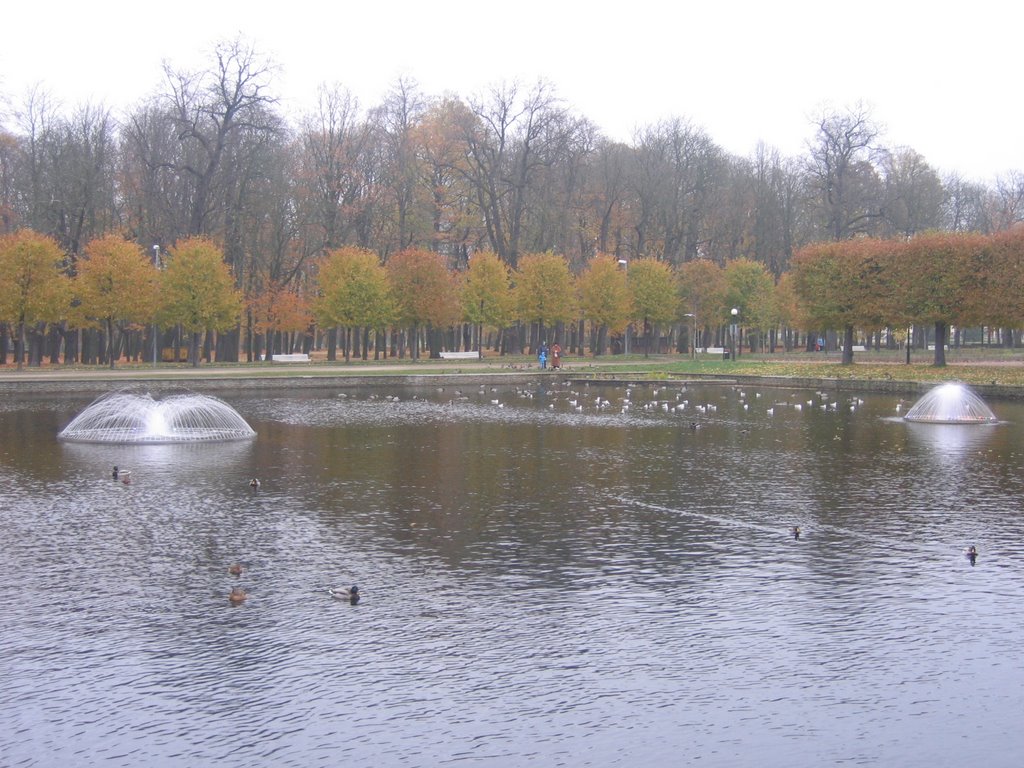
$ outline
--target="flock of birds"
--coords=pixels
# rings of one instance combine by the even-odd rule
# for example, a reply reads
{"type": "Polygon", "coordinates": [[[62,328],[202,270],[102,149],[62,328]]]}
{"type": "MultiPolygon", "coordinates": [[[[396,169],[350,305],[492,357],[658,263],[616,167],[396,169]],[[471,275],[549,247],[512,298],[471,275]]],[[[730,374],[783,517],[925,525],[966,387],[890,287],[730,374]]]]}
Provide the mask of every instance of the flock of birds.
{"type": "MultiPolygon", "coordinates": [[[[720,407],[717,402],[693,400],[687,386],[654,386],[648,395],[632,387],[626,387],[622,396],[613,400],[601,395],[593,396],[584,389],[574,389],[567,385],[551,386],[538,390],[516,387],[511,390],[516,399],[532,400],[540,396],[548,400],[546,407],[549,411],[576,413],[659,413],[690,417],[690,427],[700,427],[702,419],[716,413],[720,407]]],[[[817,391],[814,396],[805,400],[795,393],[789,399],[762,406],[767,416],[774,416],[778,410],[789,408],[796,412],[812,409],[833,413],[843,409],[854,413],[865,403],[862,398],[854,397],[842,403],[827,392],[817,391]]],[[[463,402],[483,400],[499,409],[504,409],[508,403],[509,390],[481,385],[475,393],[458,389],[444,403],[450,406],[463,402]]],[[[742,387],[732,386],[733,391],[738,393],[740,406],[744,412],[757,408],[764,395],[754,391],[750,397],[742,387]]],[[[394,395],[371,396],[367,399],[399,402],[400,398],[394,395]]],[[[437,387],[437,393],[448,393],[445,387],[437,387]]],[[[903,406],[902,400],[895,408],[898,415],[903,406]]]]}

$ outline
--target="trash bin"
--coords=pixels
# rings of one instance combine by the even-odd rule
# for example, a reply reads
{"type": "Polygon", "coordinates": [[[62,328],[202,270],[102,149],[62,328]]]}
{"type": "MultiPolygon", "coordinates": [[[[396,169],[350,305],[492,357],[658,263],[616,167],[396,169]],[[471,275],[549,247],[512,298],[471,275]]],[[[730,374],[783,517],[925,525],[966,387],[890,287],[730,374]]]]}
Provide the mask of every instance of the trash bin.
{"type": "Polygon", "coordinates": [[[731,359],[731,351],[729,350],[724,350],[723,353],[723,360],[727,360],[731,359]]]}

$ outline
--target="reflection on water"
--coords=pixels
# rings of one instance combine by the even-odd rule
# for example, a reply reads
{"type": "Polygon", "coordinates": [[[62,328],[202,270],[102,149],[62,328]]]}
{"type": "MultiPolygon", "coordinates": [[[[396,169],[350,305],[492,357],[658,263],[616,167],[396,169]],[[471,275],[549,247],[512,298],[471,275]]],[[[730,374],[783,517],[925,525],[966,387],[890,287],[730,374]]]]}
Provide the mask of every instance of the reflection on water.
{"type": "Polygon", "coordinates": [[[54,438],[81,403],[0,405],[0,591],[5,648],[0,669],[0,764],[7,765],[596,765],[679,765],[683,754],[706,765],[943,764],[970,739],[971,759],[1008,766],[1024,746],[1017,723],[1024,698],[1021,561],[1021,407],[995,403],[1002,424],[977,428],[903,424],[890,397],[836,400],[819,393],[732,387],[541,387],[357,391],[291,399],[243,394],[227,398],[259,433],[252,443],[144,446],[61,445],[54,438]],[[358,607],[331,598],[326,589],[356,583],[364,596],[358,607]],[[109,479],[114,463],[132,470],[130,486],[109,479]],[[246,603],[231,606],[226,594],[236,585],[248,591],[246,603]],[[971,543],[982,552],[973,568],[962,552],[971,543]],[[233,561],[247,566],[240,578],[226,572],[233,561]]]}

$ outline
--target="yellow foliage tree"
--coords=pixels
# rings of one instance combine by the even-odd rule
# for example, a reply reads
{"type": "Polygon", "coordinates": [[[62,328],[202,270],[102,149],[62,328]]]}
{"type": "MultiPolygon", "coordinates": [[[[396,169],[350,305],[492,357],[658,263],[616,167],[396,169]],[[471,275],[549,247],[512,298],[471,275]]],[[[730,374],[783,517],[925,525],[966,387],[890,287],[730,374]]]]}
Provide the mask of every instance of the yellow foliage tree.
{"type": "Polygon", "coordinates": [[[70,280],[63,272],[62,263],[64,256],[56,240],[27,229],[0,237],[0,321],[15,329],[15,353],[18,370],[23,366],[26,324],[58,322],[68,314],[71,296],[70,280]]]}
{"type": "Polygon", "coordinates": [[[613,256],[597,255],[590,262],[578,280],[581,310],[597,331],[597,342],[592,350],[595,356],[603,354],[606,348],[608,332],[617,333],[625,330],[634,313],[632,298],[627,282],[627,275],[613,256]]]}
{"type": "Polygon", "coordinates": [[[189,359],[193,366],[198,367],[200,334],[207,330],[218,331],[230,328],[237,323],[243,303],[240,293],[236,290],[230,270],[224,262],[222,251],[211,240],[201,237],[193,237],[178,243],[171,251],[171,256],[161,279],[162,299],[158,315],[163,326],[167,327],[178,324],[191,335],[189,359]]]}
{"type": "Polygon", "coordinates": [[[548,252],[523,255],[518,261],[518,268],[515,274],[515,303],[523,321],[540,323],[541,337],[536,341],[543,342],[543,327],[570,320],[576,315],[576,302],[574,280],[565,257],[558,254],[548,252]]]}
{"type": "Polygon", "coordinates": [[[108,235],[92,241],[86,245],[83,256],[78,262],[78,274],[74,281],[75,294],[79,301],[76,313],[84,325],[101,326],[105,332],[109,366],[114,369],[117,356],[115,352],[115,329],[119,326],[124,330],[132,324],[143,324],[153,319],[158,295],[158,272],[140,246],[116,235],[108,235]]]}
{"type": "MultiPolygon", "coordinates": [[[[382,330],[394,317],[394,307],[387,272],[374,252],[356,247],[345,247],[331,251],[320,267],[318,279],[319,294],[313,305],[314,315],[322,327],[347,329],[361,327],[382,330]]],[[[344,344],[346,363],[350,360],[351,343],[344,344]]]]}

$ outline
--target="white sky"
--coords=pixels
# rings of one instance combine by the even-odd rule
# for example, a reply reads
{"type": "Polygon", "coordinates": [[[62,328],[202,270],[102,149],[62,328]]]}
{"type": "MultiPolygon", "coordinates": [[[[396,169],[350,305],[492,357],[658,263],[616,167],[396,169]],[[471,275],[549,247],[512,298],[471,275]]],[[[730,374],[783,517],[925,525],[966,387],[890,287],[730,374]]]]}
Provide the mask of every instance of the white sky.
{"type": "Polygon", "coordinates": [[[297,113],[310,104],[317,84],[338,82],[358,96],[362,107],[375,106],[400,75],[414,78],[428,96],[451,91],[466,98],[502,81],[548,79],[566,102],[612,137],[628,142],[634,129],[674,115],[691,120],[728,152],[749,157],[760,141],[789,155],[801,154],[813,132],[812,118],[828,105],[841,110],[862,101],[885,132],[881,140],[888,146],[911,146],[939,171],[986,183],[1024,168],[1024,102],[1020,95],[1019,37],[1024,11],[1016,2],[981,0],[961,5],[900,0],[827,3],[820,0],[702,0],[699,4],[676,0],[638,0],[614,4],[598,0],[428,1],[420,0],[261,3],[232,0],[186,0],[150,5],[119,0],[53,0],[38,4],[20,2],[4,11],[5,34],[0,45],[0,92],[16,102],[31,84],[40,83],[69,107],[92,99],[116,108],[135,103],[162,84],[161,61],[184,67],[207,64],[214,43],[241,34],[283,67],[276,89],[297,113]]]}

